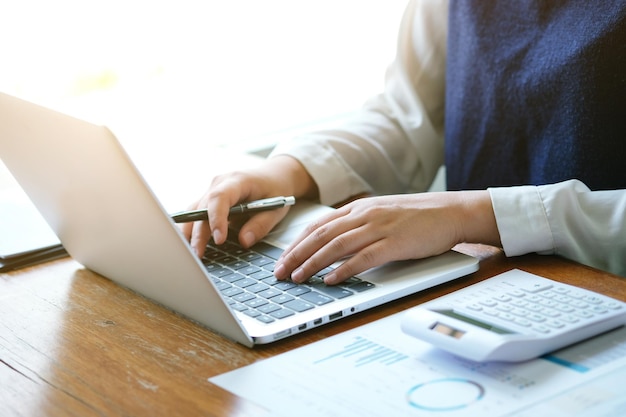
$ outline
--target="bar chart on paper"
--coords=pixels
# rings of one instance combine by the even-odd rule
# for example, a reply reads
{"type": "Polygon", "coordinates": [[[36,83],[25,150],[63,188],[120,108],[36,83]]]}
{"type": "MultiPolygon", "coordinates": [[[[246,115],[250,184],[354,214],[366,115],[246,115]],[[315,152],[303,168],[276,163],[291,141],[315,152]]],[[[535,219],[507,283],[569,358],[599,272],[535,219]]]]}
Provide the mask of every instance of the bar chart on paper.
{"type": "Polygon", "coordinates": [[[375,362],[385,365],[391,365],[400,361],[407,360],[409,356],[376,343],[360,336],[356,336],[354,341],[345,346],[338,351],[313,362],[315,364],[320,364],[335,359],[344,358],[354,358],[354,367],[360,367],[375,362]]]}

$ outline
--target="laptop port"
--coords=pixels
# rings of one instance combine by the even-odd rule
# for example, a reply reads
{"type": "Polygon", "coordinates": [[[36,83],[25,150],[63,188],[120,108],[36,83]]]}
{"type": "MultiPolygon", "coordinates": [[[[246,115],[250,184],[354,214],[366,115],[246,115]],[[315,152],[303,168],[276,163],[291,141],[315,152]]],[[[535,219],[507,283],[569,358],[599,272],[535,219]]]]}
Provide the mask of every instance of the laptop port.
{"type": "Polygon", "coordinates": [[[331,321],[339,318],[343,316],[342,310],[338,312],[334,313],[330,315],[329,316],[329,320],[331,321]]]}

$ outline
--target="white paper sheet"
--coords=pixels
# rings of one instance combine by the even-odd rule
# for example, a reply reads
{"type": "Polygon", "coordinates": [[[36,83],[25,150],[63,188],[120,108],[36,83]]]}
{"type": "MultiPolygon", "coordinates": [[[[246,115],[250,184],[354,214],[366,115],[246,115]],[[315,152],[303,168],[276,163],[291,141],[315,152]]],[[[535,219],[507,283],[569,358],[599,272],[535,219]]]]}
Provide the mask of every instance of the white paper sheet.
{"type": "Polygon", "coordinates": [[[399,313],[312,344],[209,379],[216,384],[267,409],[271,416],[361,417],[372,416],[497,416],[512,415],[527,417],[547,415],[554,417],[579,415],[600,416],[626,416],[626,398],[623,394],[626,383],[626,329],[622,328],[544,357],[520,364],[476,363],[458,358],[401,332],[399,313]]]}

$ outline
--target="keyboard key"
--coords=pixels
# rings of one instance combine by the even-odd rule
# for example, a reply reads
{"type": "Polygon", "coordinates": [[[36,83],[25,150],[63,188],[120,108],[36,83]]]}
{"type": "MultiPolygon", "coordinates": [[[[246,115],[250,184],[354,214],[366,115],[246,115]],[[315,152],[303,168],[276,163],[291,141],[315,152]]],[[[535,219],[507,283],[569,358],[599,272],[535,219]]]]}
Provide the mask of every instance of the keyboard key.
{"type": "Polygon", "coordinates": [[[222,276],[221,279],[226,282],[233,283],[237,281],[246,278],[242,275],[237,273],[233,273],[225,276],[222,276]]]}
{"type": "Polygon", "coordinates": [[[274,319],[268,316],[264,315],[259,315],[261,316],[256,317],[256,319],[262,322],[267,324],[271,323],[275,321],[274,319]]]}
{"type": "Polygon", "coordinates": [[[295,311],[300,312],[309,310],[315,307],[313,304],[298,299],[294,299],[294,300],[288,302],[284,304],[283,305],[288,308],[295,311]]]}
{"type": "Polygon", "coordinates": [[[275,318],[280,319],[294,315],[294,312],[290,310],[283,308],[282,309],[271,312],[270,315],[271,316],[275,318]]]}
{"type": "Polygon", "coordinates": [[[223,295],[229,297],[233,297],[244,292],[245,291],[240,288],[236,287],[232,287],[224,290],[222,292],[223,295]]]}
{"type": "Polygon", "coordinates": [[[234,283],[237,286],[243,288],[253,285],[257,283],[257,281],[251,278],[245,278],[240,280],[239,280],[234,283]]]}
{"type": "Polygon", "coordinates": [[[264,314],[268,314],[278,310],[282,308],[278,305],[273,303],[267,303],[257,308],[257,310],[264,314]]]}
{"type": "Polygon", "coordinates": [[[249,310],[245,310],[243,313],[251,317],[255,318],[261,316],[261,314],[259,311],[252,309],[247,309],[249,310]]]}
{"type": "Polygon", "coordinates": [[[374,288],[375,286],[374,284],[366,281],[362,281],[348,286],[347,288],[356,292],[361,292],[374,288]]]}
{"type": "Polygon", "coordinates": [[[253,274],[258,272],[262,272],[261,268],[249,264],[243,268],[239,269],[238,272],[244,275],[249,276],[253,274]]]}
{"type": "Polygon", "coordinates": [[[275,261],[269,258],[264,256],[260,256],[260,257],[255,259],[250,262],[253,265],[260,267],[262,267],[269,264],[273,264],[276,262],[275,261]]]}
{"type": "Polygon", "coordinates": [[[246,303],[256,298],[253,294],[247,292],[243,292],[231,298],[237,302],[240,303],[246,303]]]}
{"type": "Polygon", "coordinates": [[[265,299],[261,298],[254,298],[244,303],[249,307],[252,308],[257,308],[265,305],[269,303],[270,302],[265,299]]]}
{"type": "Polygon", "coordinates": [[[259,242],[254,245],[251,249],[257,252],[275,260],[278,260],[283,251],[282,249],[272,246],[264,242],[259,242]]]}
{"type": "MultiPolygon", "coordinates": [[[[259,281],[264,280],[267,278],[274,278],[274,280],[276,280],[271,271],[263,270],[250,274],[250,278],[252,278],[259,281]]],[[[267,285],[273,285],[271,284],[267,283],[269,284],[267,285]]]]}
{"type": "Polygon", "coordinates": [[[274,288],[275,288],[282,291],[286,291],[299,285],[289,281],[277,281],[274,286],[274,288]]]}
{"type": "Polygon", "coordinates": [[[337,299],[341,299],[350,296],[354,294],[354,292],[344,288],[338,286],[334,286],[322,284],[323,285],[318,285],[314,286],[315,290],[337,299]]]}
{"type": "Polygon", "coordinates": [[[227,275],[234,273],[234,271],[224,267],[220,267],[222,268],[216,268],[210,271],[209,270],[210,275],[220,278],[227,275]]]}
{"type": "Polygon", "coordinates": [[[281,294],[271,298],[271,301],[278,304],[283,304],[287,302],[295,299],[294,297],[287,294],[281,294]]]}
{"type": "Polygon", "coordinates": [[[247,291],[254,293],[258,293],[265,290],[269,288],[269,286],[263,283],[260,283],[260,282],[246,288],[247,291]]]}
{"type": "Polygon", "coordinates": [[[273,288],[270,288],[266,290],[259,293],[258,295],[260,296],[268,299],[282,294],[282,292],[277,290],[273,288]]]}
{"type": "Polygon", "coordinates": [[[316,305],[323,305],[331,302],[335,300],[334,299],[325,295],[319,293],[315,291],[311,291],[302,295],[301,298],[312,303],[316,305]]]}
{"type": "Polygon", "coordinates": [[[295,296],[300,296],[311,291],[311,288],[308,287],[304,285],[299,285],[295,287],[286,291],[289,294],[295,296]]]}

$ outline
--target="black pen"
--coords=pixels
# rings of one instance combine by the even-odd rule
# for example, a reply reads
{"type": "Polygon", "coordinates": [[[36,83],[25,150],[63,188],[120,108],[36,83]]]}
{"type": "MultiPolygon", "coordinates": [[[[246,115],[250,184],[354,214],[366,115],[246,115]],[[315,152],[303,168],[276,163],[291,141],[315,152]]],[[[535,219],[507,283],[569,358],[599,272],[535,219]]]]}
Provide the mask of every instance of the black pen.
{"type": "MultiPolygon", "coordinates": [[[[286,197],[280,196],[279,197],[275,197],[252,201],[247,203],[242,203],[230,208],[228,215],[250,213],[271,210],[295,204],[295,197],[291,196],[286,197]]],[[[198,210],[184,211],[170,215],[175,223],[181,223],[205,220],[209,219],[207,209],[200,209],[198,210]]]]}

